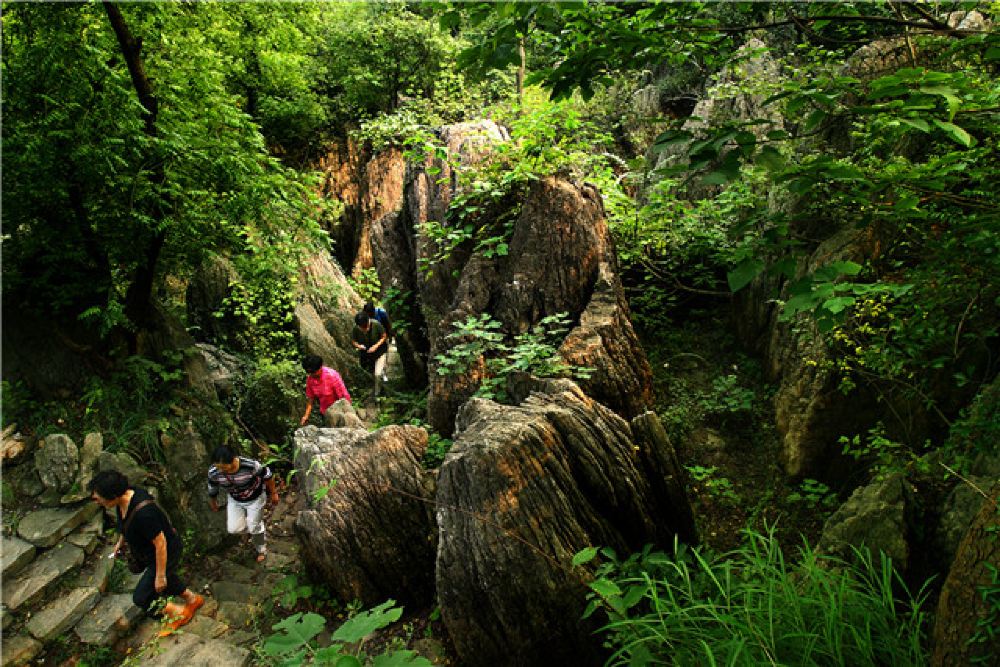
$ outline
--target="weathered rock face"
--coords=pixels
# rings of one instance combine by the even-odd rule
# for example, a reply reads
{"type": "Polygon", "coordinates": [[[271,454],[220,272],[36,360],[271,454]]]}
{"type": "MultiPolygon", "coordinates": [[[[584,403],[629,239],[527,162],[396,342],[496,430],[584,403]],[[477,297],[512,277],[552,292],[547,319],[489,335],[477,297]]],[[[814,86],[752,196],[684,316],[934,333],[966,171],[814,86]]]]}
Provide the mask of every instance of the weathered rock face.
{"type": "Polygon", "coordinates": [[[303,545],[302,554],[312,571],[342,599],[359,599],[370,605],[392,598],[422,605],[431,601],[434,594],[433,567],[436,542],[432,514],[434,488],[433,477],[422,469],[420,461],[427,448],[427,432],[413,426],[390,426],[371,433],[357,428],[320,429],[308,426],[295,433],[296,453],[295,463],[303,493],[313,501],[310,508],[299,513],[294,527],[303,545]]]}
{"type": "Polygon", "coordinates": [[[891,557],[894,565],[901,573],[905,573],[909,562],[910,548],[908,541],[909,531],[907,519],[908,505],[911,494],[904,476],[896,473],[887,479],[856,490],[849,499],[826,522],[818,547],[820,551],[848,561],[853,560],[852,547],[867,546],[874,555],[881,551],[891,557]]]}
{"type": "Polygon", "coordinates": [[[991,489],[980,510],[958,548],[953,565],[944,584],[938,604],[933,634],[934,650],[930,663],[935,667],[946,667],[953,665],[985,664],[1000,654],[1000,634],[995,632],[995,592],[990,597],[981,592],[990,587],[995,591],[996,572],[1000,566],[1000,542],[996,532],[1000,524],[1000,482],[991,489]]]}
{"type": "Polygon", "coordinates": [[[560,349],[560,354],[572,366],[593,368],[594,372],[588,378],[577,381],[587,395],[612,408],[620,414],[631,415],[639,414],[652,404],[652,372],[642,347],[631,325],[628,306],[618,278],[608,263],[602,262],[599,266],[597,282],[590,302],[580,316],[579,325],[570,331],[560,349]]]}
{"type": "Polygon", "coordinates": [[[652,412],[630,424],[610,410],[585,396],[571,381],[562,381],[533,381],[512,393],[532,392],[517,406],[506,406],[482,399],[471,399],[460,411],[455,443],[439,472],[437,506],[439,541],[437,560],[437,592],[443,620],[462,660],[471,665],[520,664],[600,664],[600,640],[593,635],[596,628],[581,620],[589,572],[570,565],[573,554],[590,545],[610,546],[622,554],[648,544],[671,545],[674,534],[693,541],[694,529],[679,466],[652,412]]]}
{"type": "MultiPolygon", "coordinates": [[[[615,272],[615,256],[598,191],[590,186],[579,186],[549,177],[531,187],[515,223],[507,257],[487,257],[482,253],[474,254],[464,266],[449,304],[447,294],[429,289],[421,292],[430,335],[432,356],[445,351],[455,343],[446,339],[452,324],[487,311],[502,323],[504,332],[511,335],[522,333],[545,317],[563,312],[581,325],[571,333],[563,350],[571,364],[592,360],[598,370],[586,384],[587,389],[629,418],[644,410],[651,395],[651,372],[627,316],[627,305],[615,272]],[[620,393],[625,388],[632,388],[630,396],[620,393]]],[[[429,421],[437,431],[450,434],[455,411],[477,389],[476,377],[434,380],[428,400],[429,421]]]]}
{"type": "Polygon", "coordinates": [[[208,343],[197,343],[195,346],[203,358],[208,371],[208,379],[212,384],[218,396],[224,399],[231,396],[236,386],[238,379],[244,372],[243,364],[238,357],[208,343]]]}
{"type": "MultiPolygon", "coordinates": [[[[830,370],[834,365],[824,341],[812,321],[803,316],[794,322],[781,322],[774,312],[767,350],[768,374],[778,381],[779,387],[774,400],[776,425],[783,438],[783,457],[786,471],[790,476],[829,479],[837,476],[831,467],[838,464],[839,436],[865,432],[877,420],[876,402],[861,389],[847,396],[838,390],[836,374],[830,370]]],[[[849,230],[830,238],[813,253],[802,273],[811,272],[828,263],[842,260],[863,261],[868,252],[865,243],[868,238],[849,230]]]]}
{"type": "Polygon", "coordinates": [[[242,318],[227,313],[224,317],[215,317],[216,312],[226,313],[224,306],[225,299],[232,293],[232,285],[239,282],[239,276],[231,262],[223,257],[211,256],[196,272],[189,284],[186,295],[187,320],[190,331],[197,341],[202,342],[210,341],[227,344],[231,348],[240,350],[236,333],[246,325],[242,318]]]}
{"type": "Polygon", "coordinates": [[[167,471],[171,472],[159,487],[161,506],[166,509],[175,527],[181,536],[190,536],[184,546],[190,550],[209,551],[222,543],[227,537],[225,514],[212,512],[206,498],[206,474],[211,463],[209,449],[192,427],[188,426],[187,430],[175,439],[165,435],[160,438],[167,471]]]}

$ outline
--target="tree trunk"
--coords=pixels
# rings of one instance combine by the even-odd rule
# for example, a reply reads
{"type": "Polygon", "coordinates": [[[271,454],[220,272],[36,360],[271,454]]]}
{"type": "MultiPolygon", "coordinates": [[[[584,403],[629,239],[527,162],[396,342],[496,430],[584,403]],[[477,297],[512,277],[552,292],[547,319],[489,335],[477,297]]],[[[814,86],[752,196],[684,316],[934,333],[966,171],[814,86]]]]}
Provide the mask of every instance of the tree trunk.
{"type": "MultiPolygon", "coordinates": [[[[147,327],[151,310],[150,303],[158,260],[164,245],[166,234],[161,223],[164,217],[163,205],[158,205],[154,211],[149,212],[156,223],[154,231],[147,241],[126,293],[124,312],[139,333],[147,327]]],[[[146,134],[151,137],[157,137],[156,123],[158,111],[158,101],[145,71],[141,56],[141,40],[134,38],[128,28],[116,4],[105,1],[103,5],[116,35],[122,53],[125,59],[133,86],[145,111],[143,117],[146,134]]],[[[154,159],[151,166],[153,183],[162,186],[166,179],[161,160],[154,159]]],[[[137,353],[138,334],[129,335],[131,353],[137,353]]]]}

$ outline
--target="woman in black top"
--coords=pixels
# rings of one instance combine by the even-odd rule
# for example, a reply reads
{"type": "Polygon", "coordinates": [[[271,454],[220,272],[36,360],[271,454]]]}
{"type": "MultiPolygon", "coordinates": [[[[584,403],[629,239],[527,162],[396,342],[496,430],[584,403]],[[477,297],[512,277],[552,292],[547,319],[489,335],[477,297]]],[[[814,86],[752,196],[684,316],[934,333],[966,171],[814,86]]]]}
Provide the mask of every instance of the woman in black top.
{"type": "Polygon", "coordinates": [[[204,598],[190,591],[178,576],[176,570],[182,550],[182,543],[165,515],[145,490],[129,487],[127,478],[116,470],[98,472],[89,485],[92,499],[107,510],[115,509],[121,536],[115,548],[117,554],[125,540],[136,558],[146,566],[133,594],[133,602],[148,614],[154,600],[164,596],[181,596],[184,600],[183,606],[168,599],[161,612],[168,622],[164,633],[168,634],[190,621],[196,611],[204,602],[204,598]]]}

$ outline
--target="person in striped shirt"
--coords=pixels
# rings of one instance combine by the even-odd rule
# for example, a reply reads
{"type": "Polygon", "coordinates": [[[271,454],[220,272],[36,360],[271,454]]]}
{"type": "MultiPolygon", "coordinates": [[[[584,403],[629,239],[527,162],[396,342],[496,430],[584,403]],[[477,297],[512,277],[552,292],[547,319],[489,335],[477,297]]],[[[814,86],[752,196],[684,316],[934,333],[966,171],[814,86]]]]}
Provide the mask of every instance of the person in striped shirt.
{"type": "Polygon", "coordinates": [[[213,463],[208,472],[208,489],[209,501],[212,511],[219,511],[219,506],[216,499],[220,489],[225,489],[229,496],[227,504],[227,529],[230,534],[249,533],[257,551],[257,562],[264,562],[267,552],[263,511],[266,499],[264,491],[275,506],[279,500],[271,470],[254,459],[238,456],[226,446],[219,446],[214,450],[212,458],[213,463]]]}

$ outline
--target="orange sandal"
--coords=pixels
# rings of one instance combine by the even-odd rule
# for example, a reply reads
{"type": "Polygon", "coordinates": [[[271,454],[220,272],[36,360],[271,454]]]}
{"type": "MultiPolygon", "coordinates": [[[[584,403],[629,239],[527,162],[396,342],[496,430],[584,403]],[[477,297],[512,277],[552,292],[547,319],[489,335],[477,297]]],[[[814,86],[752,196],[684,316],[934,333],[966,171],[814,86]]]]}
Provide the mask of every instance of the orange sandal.
{"type": "Polygon", "coordinates": [[[185,605],[180,615],[172,620],[165,623],[163,628],[158,635],[160,637],[166,637],[175,633],[181,627],[191,621],[195,613],[204,603],[204,597],[196,594],[195,598],[192,602],[185,605]]]}

